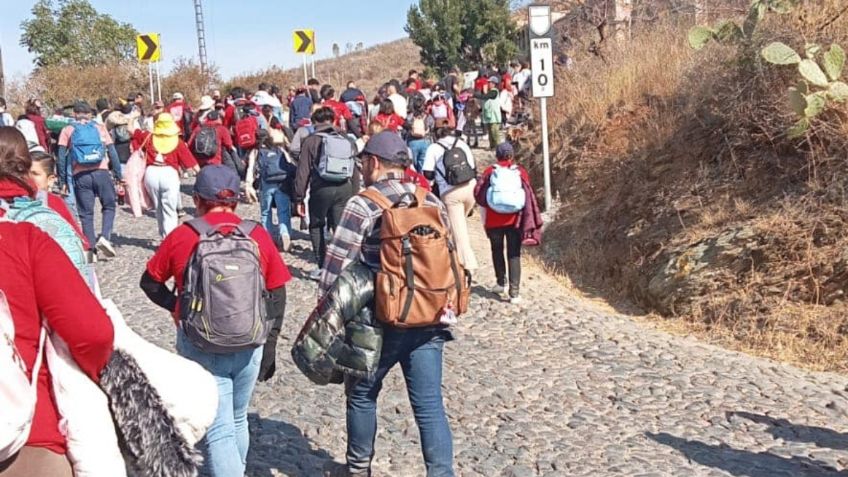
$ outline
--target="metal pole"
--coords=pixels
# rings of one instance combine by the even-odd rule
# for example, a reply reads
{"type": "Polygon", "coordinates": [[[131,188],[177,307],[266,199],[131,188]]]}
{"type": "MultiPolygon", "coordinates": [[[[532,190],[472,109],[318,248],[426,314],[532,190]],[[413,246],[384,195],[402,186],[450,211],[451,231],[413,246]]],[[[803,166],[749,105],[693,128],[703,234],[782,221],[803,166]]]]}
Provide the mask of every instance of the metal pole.
{"type": "Polygon", "coordinates": [[[156,75],[157,81],[158,99],[161,103],[162,100],[161,83],[160,66],[160,62],[158,60],[156,63],[156,75]]]}
{"type": "Polygon", "coordinates": [[[545,211],[550,211],[552,207],[551,178],[551,169],[549,151],[548,126],[547,103],[547,98],[540,98],[542,137],[543,135],[543,153],[544,175],[545,203],[545,211]]]}
{"type": "Polygon", "coordinates": [[[6,84],[4,71],[4,67],[2,57],[2,47],[0,47],[0,93],[5,99],[6,95],[6,84]]]}
{"type": "Polygon", "coordinates": [[[304,81],[304,85],[308,85],[308,81],[307,60],[307,56],[305,53],[303,56],[303,61],[304,81]]]}
{"type": "Polygon", "coordinates": [[[316,78],[316,71],[315,58],[315,54],[311,55],[311,59],[312,63],[311,67],[312,77],[315,78],[316,78]]]}
{"type": "Polygon", "coordinates": [[[152,66],[151,62],[148,62],[149,81],[150,95],[150,100],[151,106],[155,99],[154,93],[153,74],[152,66]]]}

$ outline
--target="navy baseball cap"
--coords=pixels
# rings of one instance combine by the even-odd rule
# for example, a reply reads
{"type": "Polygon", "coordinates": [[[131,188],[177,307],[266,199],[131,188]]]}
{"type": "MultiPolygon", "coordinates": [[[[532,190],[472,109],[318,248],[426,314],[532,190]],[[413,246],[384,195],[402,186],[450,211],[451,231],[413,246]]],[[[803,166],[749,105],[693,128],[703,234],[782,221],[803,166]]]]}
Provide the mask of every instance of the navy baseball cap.
{"type": "Polygon", "coordinates": [[[496,158],[500,159],[505,158],[509,158],[514,157],[514,149],[511,143],[505,142],[497,146],[496,151],[496,158]]]}
{"type": "Polygon", "coordinates": [[[229,167],[222,165],[209,165],[202,168],[196,179],[194,187],[194,193],[202,199],[210,201],[214,201],[237,202],[240,190],[240,181],[238,175],[229,167]]]}
{"type": "Polygon", "coordinates": [[[365,146],[362,152],[363,155],[374,155],[386,161],[392,162],[404,166],[410,165],[411,160],[407,145],[397,133],[389,131],[383,131],[371,137],[365,146]]]}

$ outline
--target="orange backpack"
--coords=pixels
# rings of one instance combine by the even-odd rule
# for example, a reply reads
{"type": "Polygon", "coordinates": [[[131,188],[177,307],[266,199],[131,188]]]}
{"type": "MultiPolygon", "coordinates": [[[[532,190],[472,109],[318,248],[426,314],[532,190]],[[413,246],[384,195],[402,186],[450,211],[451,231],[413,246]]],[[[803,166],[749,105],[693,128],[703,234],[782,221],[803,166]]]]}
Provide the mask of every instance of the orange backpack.
{"type": "Polygon", "coordinates": [[[392,326],[403,328],[422,327],[452,323],[455,316],[463,315],[468,309],[470,289],[470,277],[461,264],[456,250],[450,239],[450,230],[443,221],[438,207],[425,205],[426,190],[416,186],[415,194],[407,193],[395,204],[374,188],[366,190],[360,194],[383,209],[380,233],[381,242],[380,253],[381,268],[376,277],[376,312],[379,320],[392,326]],[[407,206],[403,205],[403,198],[414,195],[412,202],[407,206]]]}

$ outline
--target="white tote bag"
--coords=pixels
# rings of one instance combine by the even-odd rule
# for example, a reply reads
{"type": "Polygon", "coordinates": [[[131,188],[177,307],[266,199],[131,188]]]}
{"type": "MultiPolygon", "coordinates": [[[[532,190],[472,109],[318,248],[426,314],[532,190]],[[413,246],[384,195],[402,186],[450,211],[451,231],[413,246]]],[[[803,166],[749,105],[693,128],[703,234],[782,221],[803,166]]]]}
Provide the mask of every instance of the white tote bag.
{"type": "Polygon", "coordinates": [[[41,333],[38,353],[30,379],[27,375],[26,367],[14,343],[15,333],[14,324],[5,294],[0,290],[0,411],[0,459],[0,463],[15,455],[25,444],[29,437],[37,399],[37,381],[42,360],[45,337],[44,329],[41,333]]]}

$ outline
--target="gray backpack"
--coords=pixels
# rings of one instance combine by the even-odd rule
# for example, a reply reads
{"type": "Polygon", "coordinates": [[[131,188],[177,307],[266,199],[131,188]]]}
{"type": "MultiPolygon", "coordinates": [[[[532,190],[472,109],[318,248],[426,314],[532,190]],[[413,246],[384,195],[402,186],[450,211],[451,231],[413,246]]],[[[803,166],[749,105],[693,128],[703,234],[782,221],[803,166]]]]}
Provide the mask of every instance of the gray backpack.
{"type": "Polygon", "coordinates": [[[321,155],[318,163],[317,172],[318,176],[324,181],[342,183],[352,178],[355,167],[355,161],[357,154],[356,147],[350,139],[337,133],[330,134],[324,133],[317,133],[322,138],[321,155]]]}
{"type": "Polygon", "coordinates": [[[269,330],[266,320],[265,283],[261,268],[258,247],[249,234],[259,225],[255,222],[243,221],[239,224],[221,224],[214,227],[201,217],[187,222],[199,235],[199,242],[184,272],[184,290],[180,297],[180,313],[181,325],[191,343],[205,352],[224,354],[251,349],[264,344],[269,330]],[[224,227],[233,227],[232,232],[225,234],[220,230],[224,227]]]}

